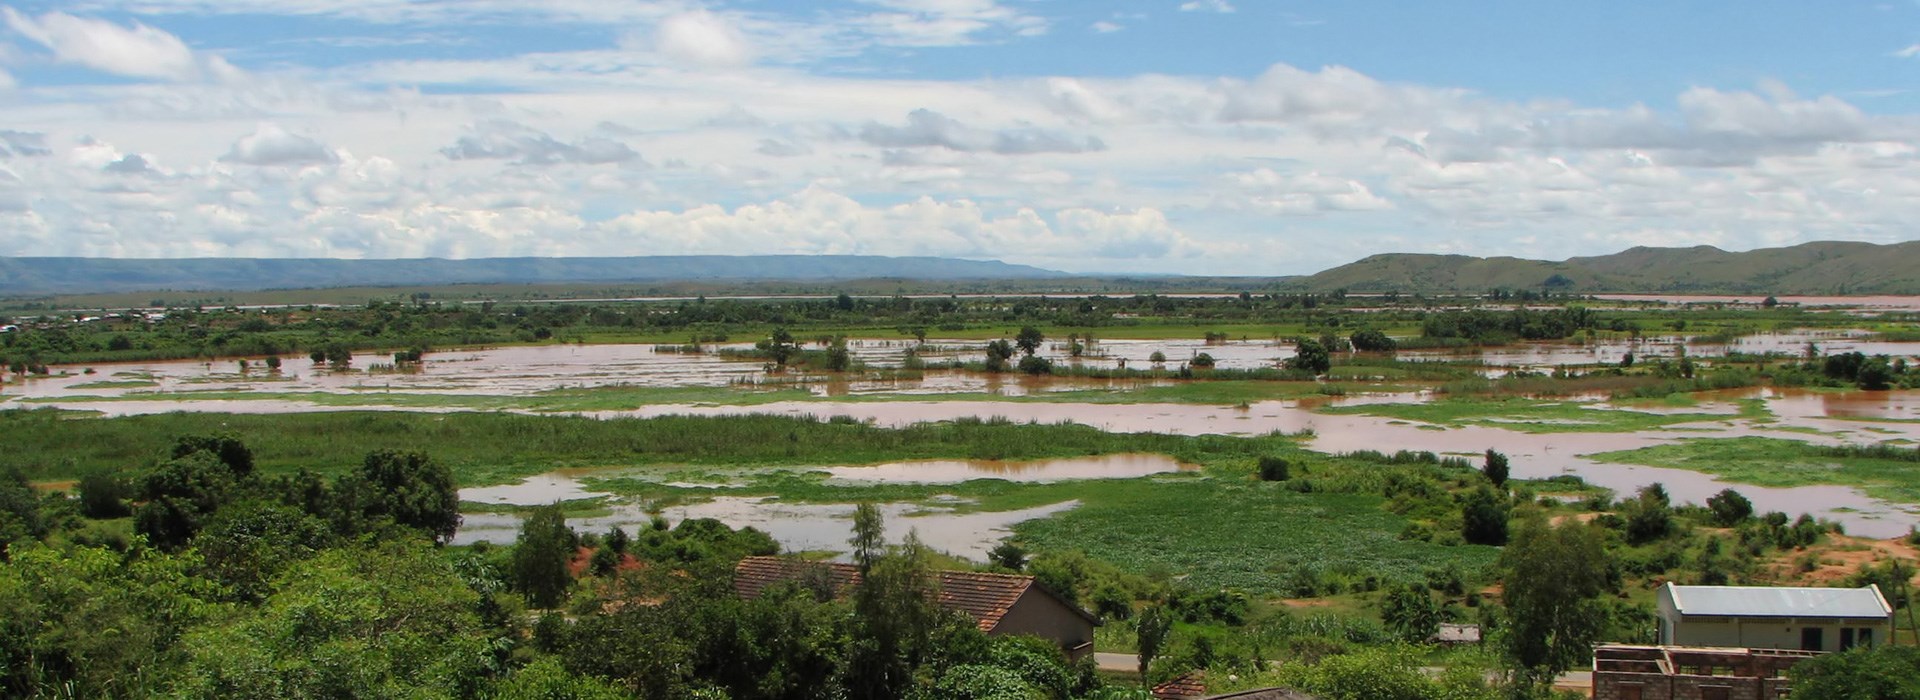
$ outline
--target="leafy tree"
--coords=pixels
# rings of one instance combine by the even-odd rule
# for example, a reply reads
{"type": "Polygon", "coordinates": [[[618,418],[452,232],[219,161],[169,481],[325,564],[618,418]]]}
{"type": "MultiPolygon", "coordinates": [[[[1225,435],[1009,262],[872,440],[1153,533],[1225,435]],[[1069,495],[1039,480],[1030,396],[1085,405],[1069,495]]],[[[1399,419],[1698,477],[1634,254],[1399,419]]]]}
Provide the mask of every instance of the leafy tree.
{"type": "Polygon", "coordinates": [[[1003,372],[1007,370],[1009,361],[1015,353],[1013,345],[1004,339],[996,339],[986,344],[986,367],[989,372],[1003,372]]]}
{"type": "Polygon", "coordinates": [[[41,512],[41,500],[24,473],[16,467],[0,475],[0,555],[6,554],[11,543],[39,538],[45,534],[46,524],[41,512]]]}
{"type": "Polygon", "coordinates": [[[83,476],[76,485],[81,513],[89,518],[106,519],[124,517],[132,513],[127,501],[133,494],[132,485],[118,475],[102,472],[95,472],[83,476]]]}
{"type": "Polygon", "coordinates": [[[1620,366],[1622,369],[1631,368],[1635,363],[1635,355],[1632,351],[1628,351],[1622,358],[1620,362],[1620,366]]]}
{"type": "Polygon", "coordinates": [[[226,507],[213,514],[206,526],[193,540],[194,547],[203,559],[201,569],[208,578],[221,584],[230,598],[247,602],[260,602],[268,593],[268,584],[290,565],[310,558],[330,544],[333,534],[326,523],[296,508],[269,502],[247,502],[226,507]]]}
{"type": "Polygon", "coordinates": [[[1360,351],[1383,352],[1389,352],[1398,348],[1395,340],[1378,329],[1364,329],[1354,333],[1350,336],[1349,341],[1354,349],[1360,351]]]}
{"type": "Polygon", "coordinates": [[[1537,687],[1587,659],[1605,624],[1606,616],[1600,602],[1610,566],[1602,535],[1588,524],[1571,522],[1555,527],[1537,513],[1523,520],[1499,559],[1507,617],[1500,635],[1501,651],[1523,686],[1537,687]]]}
{"type": "Polygon", "coordinates": [[[1706,504],[1713,515],[1715,522],[1725,527],[1734,527],[1752,516],[1754,509],[1752,503],[1740,493],[1731,488],[1727,488],[1708,498],[1706,504]]]}
{"type": "Polygon", "coordinates": [[[1663,486],[1657,482],[1642,488],[1635,498],[1624,503],[1620,507],[1624,521],[1626,540],[1632,544],[1642,544],[1663,538],[1670,534],[1673,527],[1670,500],[1663,486]]]}
{"type": "Polygon", "coordinates": [[[496,686],[491,696],[492,700],[626,700],[630,696],[611,684],[591,676],[568,672],[558,659],[547,656],[511,673],[496,686]]]}
{"type": "Polygon", "coordinates": [[[1051,374],[1053,366],[1051,361],[1044,357],[1030,354],[1022,358],[1018,364],[1018,368],[1021,372],[1036,376],[1051,374]]]}
{"type": "Polygon", "coordinates": [[[1885,356],[1876,356],[1860,366],[1856,378],[1857,386],[1864,390],[1877,391],[1891,389],[1895,374],[1893,369],[1885,356]]]}
{"type": "Polygon", "coordinates": [[[236,478],[243,479],[253,475],[255,465],[253,453],[238,437],[230,434],[187,436],[177,439],[171,448],[171,459],[181,459],[197,453],[205,452],[213,456],[230,470],[236,478]]]}
{"type": "Polygon", "coordinates": [[[264,604],[224,623],[196,630],[182,645],[193,657],[174,695],[183,698],[281,697],[289,698],[404,697],[436,698],[473,697],[481,692],[498,660],[475,612],[480,596],[463,583],[446,558],[421,542],[390,541],[373,550],[333,549],[285,571],[264,604]]]}
{"type": "Polygon", "coordinates": [[[1195,369],[1211,369],[1215,367],[1217,363],[1216,359],[1209,353],[1202,352],[1197,354],[1189,361],[1189,365],[1195,369]]]}
{"type": "Polygon", "coordinates": [[[1017,544],[1010,541],[1002,541],[989,552],[989,561],[993,564],[1011,571],[1018,572],[1025,568],[1028,560],[1026,551],[1017,544]]]}
{"type": "Polygon", "coordinates": [[[625,554],[628,550],[632,539],[622,527],[614,525],[603,539],[603,544],[605,548],[617,554],[625,554]]]}
{"type": "Polygon", "coordinates": [[[1038,328],[1031,326],[1023,326],[1015,337],[1015,345],[1025,354],[1031,356],[1035,354],[1044,342],[1045,336],[1038,328]]]}
{"type": "Polygon", "coordinates": [[[826,361],[827,369],[831,371],[844,372],[852,367],[852,356],[847,346],[847,342],[845,336],[840,336],[833,339],[826,352],[826,361]]]}
{"type": "Polygon", "coordinates": [[[139,497],[145,502],[135,510],[135,530],[155,546],[171,551],[184,547],[199,531],[214,512],[235,496],[240,484],[233,470],[221,462],[210,452],[193,452],[184,457],[168,460],[157,467],[142,480],[139,497]]]}
{"type": "Polygon", "coordinates": [[[524,520],[513,552],[511,570],[514,587],[522,593],[529,605],[539,608],[555,608],[564,599],[571,582],[568,565],[574,554],[574,535],[565,522],[563,512],[558,503],[537,508],[524,520]]]}
{"type": "Polygon", "coordinates": [[[449,468],[435,462],[423,452],[380,450],[367,454],[358,472],[342,480],[338,487],[349,504],[358,513],[370,519],[389,519],[395,524],[420,530],[442,543],[450,542],[460,523],[458,490],[449,468]]]}
{"type": "Polygon", "coordinates": [[[1172,631],[1173,618],[1163,606],[1151,606],[1142,611],[1136,618],[1135,624],[1140,676],[1144,684],[1150,686],[1148,671],[1154,658],[1158,657],[1163,651],[1172,631]]]}
{"type": "Polygon", "coordinates": [[[1792,668],[1793,700],[1920,700],[1920,647],[1894,645],[1890,643],[1867,648],[1859,647],[1840,653],[1820,655],[1801,662],[1792,668]]]}
{"type": "Polygon", "coordinates": [[[15,548],[7,565],[0,567],[0,694],[2,697],[53,696],[99,698],[143,698],[160,696],[179,671],[187,648],[179,639],[188,628],[215,615],[211,583],[192,574],[195,561],[191,555],[169,556],[140,546],[124,554],[102,548],[82,547],[53,548],[37,544],[15,548]]]}
{"type": "Polygon", "coordinates": [[[1296,340],[1294,356],[1287,359],[1286,365],[1289,369],[1306,372],[1316,375],[1326,374],[1331,369],[1331,358],[1328,349],[1318,341],[1310,338],[1303,337],[1296,340]]]}
{"type": "Polygon", "coordinates": [[[774,330],[770,337],[757,343],[758,348],[766,353],[768,357],[779,367],[785,367],[792,357],[798,353],[799,347],[793,335],[784,327],[779,327],[774,330]]]}
{"type": "Polygon", "coordinates": [[[1509,479],[1510,472],[1509,461],[1506,455],[1490,448],[1486,452],[1483,473],[1486,477],[1495,487],[1504,489],[1509,479]]]}
{"type": "Polygon", "coordinates": [[[1494,545],[1505,545],[1508,540],[1508,520],[1510,516],[1510,506],[1504,496],[1487,486],[1482,486],[1465,497],[1462,503],[1462,535],[1466,541],[1473,544],[1494,545]]]}
{"type": "Polygon", "coordinates": [[[1149,361],[1154,364],[1164,364],[1167,358],[1163,351],[1156,350],[1151,353],[1149,357],[1149,361]]]}
{"type": "Polygon", "coordinates": [[[1381,614],[1383,623],[1397,638],[1409,643],[1424,643],[1436,633],[1441,619],[1441,612],[1424,586],[1417,584],[1407,584],[1390,587],[1382,602],[1381,614]]]}
{"type": "Polygon", "coordinates": [[[899,698],[913,683],[913,670],[935,652],[930,643],[935,630],[948,615],[937,607],[937,585],[926,551],[912,532],[897,552],[885,552],[880,513],[870,504],[861,504],[855,514],[854,558],[862,573],[862,582],[853,594],[854,630],[841,676],[852,700],[874,700],[899,698]]]}

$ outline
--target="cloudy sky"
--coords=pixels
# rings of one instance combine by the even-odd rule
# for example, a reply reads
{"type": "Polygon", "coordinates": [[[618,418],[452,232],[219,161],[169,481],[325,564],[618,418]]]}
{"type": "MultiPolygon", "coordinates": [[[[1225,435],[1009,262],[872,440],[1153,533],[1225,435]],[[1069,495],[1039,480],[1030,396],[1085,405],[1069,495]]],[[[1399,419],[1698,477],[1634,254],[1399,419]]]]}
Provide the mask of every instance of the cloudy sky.
{"type": "Polygon", "coordinates": [[[1556,258],[1651,245],[1751,248],[1833,239],[1891,242],[1920,238],[1920,3],[1915,0],[1566,3],[1510,0],[1457,3],[1367,0],[211,0],[5,0],[0,3],[0,255],[330,257],[356,258],[811,253],[988,257],[1072,271],[1279,274],[1310,272],[1380,252],[1438,252],[1556,258]]]}

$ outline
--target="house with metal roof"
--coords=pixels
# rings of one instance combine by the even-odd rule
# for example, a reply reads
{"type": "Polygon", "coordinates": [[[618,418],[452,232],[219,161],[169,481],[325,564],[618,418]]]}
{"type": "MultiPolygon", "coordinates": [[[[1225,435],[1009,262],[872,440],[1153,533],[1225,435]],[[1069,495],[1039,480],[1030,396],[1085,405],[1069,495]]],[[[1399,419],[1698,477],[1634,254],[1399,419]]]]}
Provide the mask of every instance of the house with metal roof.
{"type": "MultiPolygon", "coordinates": [[[[1095,616],[1037,583],[1032,576],[958,571],[938,571],[938,604],[941,608],[967,615],[988,635],[1033,635],[1056,642],[1071,660],[1076,661],[1093,653],[1093,630],[1101,622],[1095,616]]],[[[745,557],[734,569],[734,589],[741,598],[757,598],[769,587],[788,582],[819,589],[834,597],[844,596],[861,583],[859,568],[846,563],[810,561],[774,556],[745,557]]]]}
{"type": "Polygon", "coordinates": [[[1893,610],[1877,586],[1844,588],[1713,586],[1684,586],[1667,583],[1657,594],[1658,639],[1661,646],[1738,647],[1757,649],[1794,649],[1810,651],[1838,651],[1891,639],[1893,610]]]}

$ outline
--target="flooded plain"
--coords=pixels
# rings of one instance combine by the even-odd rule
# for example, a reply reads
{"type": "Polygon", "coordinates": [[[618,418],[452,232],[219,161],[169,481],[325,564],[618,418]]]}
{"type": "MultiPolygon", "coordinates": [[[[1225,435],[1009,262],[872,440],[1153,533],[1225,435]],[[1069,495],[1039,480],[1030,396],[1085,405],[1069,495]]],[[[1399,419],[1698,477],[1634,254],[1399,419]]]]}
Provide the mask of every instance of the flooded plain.
{"type": "MultiPolygon", "coordinates": [[[[850,536],[853,504],[786,503],[769,497],[719,496],[698,502],[660,508],[624,500],[610,491],[598,490],[581,480],[587,472],[575,471],[535,475],[515,484],[461,489],[461,501],[489,505],[535,506],[564,501],[603,499],[595,515],[569,518],[568,525],[583,532],[604,532],[616,526],[630,531],[649,526],[657,513],[671,526],[688,519],[713,518],[736,528],[752,527],[767,533],[789,551],[843,551],[850,536]]],[[[957,483],[982,477],[1034,483],[1081,479],[1132,478],[1196,468],[1159,455],[1112,455],[1095,457],[1029,461],[939,460],[856,466],[796,467],[792,471],[823,472],[835,481],[862,483],[957,483]]],[[[890,524],[888,536],[897,543],[911,530],[934,549],[980,561],[1019,522],[1047,517],[1079,505],[1074,500],[1028,508],[1004,511],[962,511],[949,505],[897,503],[877,505],[890,524]]],[[[468,544],[482,540],[502,544],[514,540],[522,518],[512,513],[467,513],[453,543],[468,544]]],[[[637,471],[610,472],[629,477],[637,471]]]]}
{"type": "MultiPolygon", "coordinates": [[[[1532,432],[1491,419],[1468,425],[1439,426],[1372,415],[1322,413],[1325,407],[1428,402],[1432,393],[1384,392],[1235,405],[941,400],[943,394],[1007,397],[1092,389],[1134,389],[1173,381],[1042,378],[929,370],[916,377],[840,382],[794,374],[779,377],[811,392],[815,399],[737,406],[677,401],[628,410],[579,412],[596,418],[763,413],[851,418],[886,426],[996,416],[1019,422],[1075,422],[1110,431],[1203,435],[1304,434],[1307,446],[1324,452],[1409,450],[1471,455],[1493,447],[1512,456],[1515,475],[1530,478],[1572,474],[1623,493],[1658,480],[1679,500],[1698,502],[1728,485],[1696,472],[1597,463],[1580,455],[1665,444],[1689,437],[1765,436],[1823,444],[1920,441],[1920,392],[1816,392],[1754,388],[1703,395],[1698,406],[1586,406],[1594,409],[1701,415],[1699,421],[1635,432],[1532,432]],[[1766,407],[1765,417],[1743,416],[1740,402],[1756,400],[1766,407]]],[[[435,352],[418,371],[331,371],[299,358],[274,374],[255,367],[242,373],[235,362],[159,362],[93,366],[93,375],[73,366],[56,375],[0,385],[0,406],[59,406],[116,415],[181,411],[268,413],[355,410],[465,411],[464,407],[399,400],[404,395],[523,397],[556,390],[604,387],[717,387],[770,380],[762,364],[705,353],[668,352],[644,345],[549,345],[435,352]],[[301,399],[303,393],[353,396],[351,407],[301,399]]],[[[1730,352],[1800,354],[1809,342],[1827,351],[1913,356],[1920,344],[1877,341],[1851,332],[1792,332],[1751,336],[1720,344],[1702,344],[1679,336],[1600,345],[1534,344],[1469,353],[1409,351],[1402,358],[1477,359],[1493,368],[1615,363],[1628,350],[1650,359],[1685,349],[1693,357],[1718,357],[1730,352]]],[[[1063,343],[1051,342],[1042,350],[1065,362],[1145,368],[1152,352],[1163,352],[1173,366],[1205,351],[1223,367],[1269,367],[1292,352],[1270,338],[1211,342],[1196,340],[1098,340],[1076,360],[1063,343]]],[[[1899,535],[1918,520],[1906,508],[1874,500],[1842,487],[1768,489],[1738,486],[1759,508],[1811,513],[1846,523],[1851,533],[1881,536],[1899,535]]],[[[1023,479],[1023,468],[967,463],[823,467],[838,479],[894,479],[910,474],[937,484],[979,475],[1023,479]]],[[[1144,457],[1127,464],[1090,463],[1085,472],[1034,471],[1050,479],[1156,474],[1182,467],[1144,457]]],[[[876,366],[896,366],[913,340],[854,340],[853,353],[876,366]]],[[[969,357],[978,341],[929,340],[922,358],[969,357]]],[[[786,504],[760,504],[793,520],[831,516],[830,512],[786,504]]],[[[469,529],[482,533],[497,516],[476,514],[469,529]]],[[[493,503],[485,493],[469,500],[493,503]]]]}

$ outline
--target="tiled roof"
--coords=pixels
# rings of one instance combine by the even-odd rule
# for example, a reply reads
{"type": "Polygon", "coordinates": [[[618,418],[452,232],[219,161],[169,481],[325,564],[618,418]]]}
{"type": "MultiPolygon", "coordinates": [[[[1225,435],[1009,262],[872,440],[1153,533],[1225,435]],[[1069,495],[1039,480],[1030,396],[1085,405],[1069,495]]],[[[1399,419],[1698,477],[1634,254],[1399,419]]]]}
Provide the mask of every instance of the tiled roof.
{"type": "Polygon", "coordinates": [[[1707,586],[1685,586],[1668,584],[1668,590],[1675,607],[1684,615],[1712,616],[1881,618],[1892,615],[1892,610],[1876,587],[1841,588],[1707,586]]]}
{"type": "MultiPolygon", "coordinates": [[[[981,631],[991,631],[1008,611],[1028,590],[1036,587],[1033,576],[953,571],[939,571],[939,604],[943,609],[965,613],[976,621],[981,631]]],[[[736,567],[734,585],[737,594],[744,598],[756,598],[768,587],[781,582],[804,581],[810,576],[824,576],[820,580],[831,584],[835,596],[841,596],[860,583],[860,573],[855,565],[832,562],[815,562],[779,557],[757,556],[744,558],[736,567]]],[[[1092,616],[1069,602],[1062,600],[1062,604],[1081,616],[1097,622],[1092,616]]],[[[1044,594],[1054,595],[1043,587],[1038,587],[1044,594]]]]}
{"type": "Polygon", "coordinates": [[[1157,700],[1189,700],[1203,697],[1206,693],[1206,688],[1203,671],[1191,671],[1154,686],[1151,690],[1151,696],[1157,700]]]}

